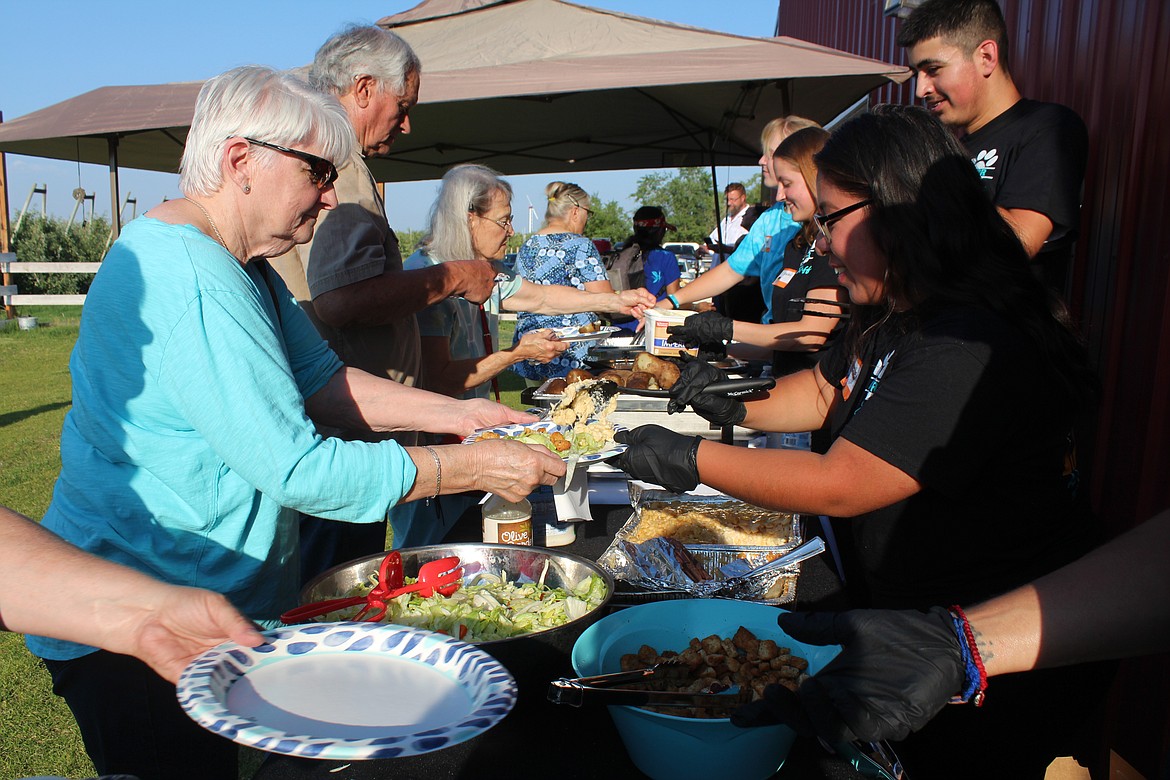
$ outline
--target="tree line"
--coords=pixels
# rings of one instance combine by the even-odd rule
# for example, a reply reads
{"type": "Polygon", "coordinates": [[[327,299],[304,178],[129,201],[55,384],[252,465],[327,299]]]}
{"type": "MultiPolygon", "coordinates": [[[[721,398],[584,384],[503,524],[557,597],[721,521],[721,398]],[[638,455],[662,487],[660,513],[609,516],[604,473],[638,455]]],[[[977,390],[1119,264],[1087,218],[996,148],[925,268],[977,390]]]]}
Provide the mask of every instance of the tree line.
{"type": "MultiPolygon", "coordinates": [[[[702,168],[683,168],[672,171],[655,172],[642,176],[629,197],[638,205],[651,205],[663,208],[669,221],[678,230],[667,234],[666,242],[703,242],[716,223],[710,171],[702,168]]],[[[22,222],[20,231],[11,238],[12,250],[20,262],[99,262],[104,256],[110,231],[110,221],[100,216],[79,225],[51,217],[28,217],[22,222]]],[[[632,211],[627,211],[617,199],[605,200],[600,193],[592,193],[592,215],[584,230],[587,237],[609,239],[615,246],[626,240],[632,233],[632,211]]],[[[22,294],[86,294],[93,274],[14,274],[14,282],[22,294]]],[[[410,256],[424,236],[423,230],[402,230],[397,232],[403,257],[410,256]]],[[[759,173],[742,182],[748,190],[749,200],[755,200],[759,189],[759,173]]],[[[509,240],[509,251],[517,251],[528,236],[519,232],[509,240]]],[[[728,182],[720,182],[718,201],[721,219],[723,208],[723,188],[728,182]]]]}

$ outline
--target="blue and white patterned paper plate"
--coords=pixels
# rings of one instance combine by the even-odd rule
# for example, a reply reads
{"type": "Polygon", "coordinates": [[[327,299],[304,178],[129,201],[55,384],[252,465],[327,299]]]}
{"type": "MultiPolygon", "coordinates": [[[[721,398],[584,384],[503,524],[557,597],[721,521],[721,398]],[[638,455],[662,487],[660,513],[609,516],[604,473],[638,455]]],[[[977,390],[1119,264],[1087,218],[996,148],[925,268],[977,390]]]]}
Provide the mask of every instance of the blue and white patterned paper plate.
{"type": "MultiPolygon", "coordinates": [[[[557,425],[550,420],[541,420],[532,423],[505,425],[478,430],[464,439],[463,444],[470,444],[478,441],[485,432],[491,432],[505,438],[513,438],[527,431],[535,431],[550,433],[558,431],[566,434],[570,427],[557,425]]],[[[581,456],[578,460],[578,464],[587,464],[610,458],[628,449],[628,445],[611,442],[609,446],[596,453],[581,456]]],[[[613,424],[614,432],[626,430],[625,426],[613,424]]],[[[567,455],[562,455],[562,459],[567,459],[567,455]]]]}
{"type": "Polygon", "coordinates": [[[442,634],[391,624],[344,622],[296,626],[264,632],[267,642],[254,649],[228,642],[199,655],[182,673],[176,690],[179,702],[188,715],[210,731],[253,748],[302,757],[341,760],[383,759],[416,755],[456,745],[486,731],[507,715],[515,703],[517,690],[513,676],[484,650],[442,634]]]}

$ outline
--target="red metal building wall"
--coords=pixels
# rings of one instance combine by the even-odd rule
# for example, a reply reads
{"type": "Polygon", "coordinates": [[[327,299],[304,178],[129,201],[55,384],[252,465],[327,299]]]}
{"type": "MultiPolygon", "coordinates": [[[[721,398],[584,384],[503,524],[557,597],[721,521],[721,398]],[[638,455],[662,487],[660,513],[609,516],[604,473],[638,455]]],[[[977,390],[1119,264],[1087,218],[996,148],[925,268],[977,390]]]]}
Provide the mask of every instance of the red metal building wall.
{"type": "MultiPolygon", "coordinates": [[[[1165,182],[1170,166],[1170,4],[1156,0],[1004,0],[1015,80],[1025,96],[1062,103],[1079,111],[1089,127],[1090,147],[1072,303],[1096,358],[1105,389],[1092,479],[1095,503],[1116,528],[1128,527],[1170,506],[1170,301],[1170,198],[1165,182]]],[[[899,21],[882,16],[880,0],[780,0],[776,32],[890,62],[905,63],[904,54],[895,42],[899,21]]],[[[913,102],[914,81],[875,90],[873,102],[913,102]]]]}
{"type": "MultiPolygon", "coordinates": [[[[1013,77],[1024,96],[1065,104],[1077,110],[1089,126],[1090,145],[1071,303],[1088,341],[1102,380],[1103,398],[1089,465],[1094,505],[1115,533],[1170,507],[1170,186],[1170,2],[1155,0],[999,0],[1008,24],[1013,77]]],[[[895,44],[899,21],[883,16],[881,0],[778,0],[777,33],[904,65],[904,53],[895,44]]],[[[1145,722],[1144,737],[1127,726],[1114,739],[1114,746],[1135,738],[1160,743],[1132,746],[1146,761],[1151,778],[1166,770],[1170,731],[1166,716],[1166,658],[1126,664],[1122,678],[1130,682],[1119,718],[1145,722]],[[1139,702],[1141,686],[1161,694],[1152,711],[1139,702]]],[[[873,102],[913,102],[914,80],[875,91],[873,102]]]]}

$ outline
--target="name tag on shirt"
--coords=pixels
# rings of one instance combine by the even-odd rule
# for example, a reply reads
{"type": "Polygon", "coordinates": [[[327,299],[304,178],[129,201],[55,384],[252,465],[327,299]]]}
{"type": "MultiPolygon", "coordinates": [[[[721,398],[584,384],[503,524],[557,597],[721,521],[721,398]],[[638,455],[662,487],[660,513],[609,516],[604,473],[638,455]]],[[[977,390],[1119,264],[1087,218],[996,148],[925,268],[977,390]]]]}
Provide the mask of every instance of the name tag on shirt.
{"type": "Polygon", "coordinates": [[[773,285],[783,289],[793,279],[796,274],[796,269],[788,268],[784,268],[774,281],[773,285]]]}
{"type": "Polygon", "coordinates": [[[860,358],[856,358],[846,377],[842,380],[843,388],[842,394],[843,400],[849,400],[854,387],[860,376],[862,368],[862,362],[860,358]]]}

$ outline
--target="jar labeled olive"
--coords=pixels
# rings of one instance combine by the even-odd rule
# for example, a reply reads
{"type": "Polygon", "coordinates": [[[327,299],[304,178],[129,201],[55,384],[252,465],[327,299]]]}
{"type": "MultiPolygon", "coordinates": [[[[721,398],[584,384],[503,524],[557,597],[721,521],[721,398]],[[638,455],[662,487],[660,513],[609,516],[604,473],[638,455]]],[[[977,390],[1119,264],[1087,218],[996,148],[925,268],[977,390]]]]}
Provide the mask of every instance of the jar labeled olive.
{"type": "Polygon", "coordinates": [[[532,506],[526,498],[516,502],[510,502],[493,495],[482,507],[483,527],[483,542],[531,546],[533,542],[532,533],[532,506]]]}

